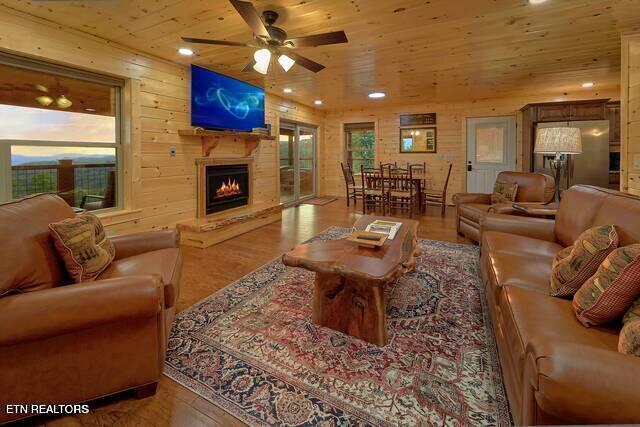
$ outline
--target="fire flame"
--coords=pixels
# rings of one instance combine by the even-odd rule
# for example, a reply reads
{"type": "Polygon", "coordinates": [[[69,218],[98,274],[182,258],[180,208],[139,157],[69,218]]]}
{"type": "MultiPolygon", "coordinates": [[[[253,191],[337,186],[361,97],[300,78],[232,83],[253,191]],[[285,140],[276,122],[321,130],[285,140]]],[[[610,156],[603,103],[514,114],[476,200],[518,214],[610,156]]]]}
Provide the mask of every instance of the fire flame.
{"type": "Polygon", "coordinates": [[[219,197],[224,197],[234,195],[241,194],[241,190],[240,186],[235,179],[231,182],[231,178],[228,178],[227,182],[223,182],[220,187],[216,191],[216,195],[219,197]]]}

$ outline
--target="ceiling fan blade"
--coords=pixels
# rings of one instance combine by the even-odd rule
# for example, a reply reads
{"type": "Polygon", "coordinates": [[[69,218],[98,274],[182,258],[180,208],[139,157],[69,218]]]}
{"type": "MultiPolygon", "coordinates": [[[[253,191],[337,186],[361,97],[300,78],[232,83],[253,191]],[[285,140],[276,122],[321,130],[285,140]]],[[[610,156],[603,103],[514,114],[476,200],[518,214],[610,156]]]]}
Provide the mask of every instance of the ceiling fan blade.
{"type": "Polygon", "coordinates": [[[292,59],[296,61],[297,64],[315,73],[319,72],[325,68],[324,66],[307,58],[292,51],[290,49],[284,53],[292,59]]]}
{"type": "Polygon", "coordinates": [[[246,1],[236,0],[229,0],[233,6],[249,26],[256,35],[265,37],[270,38],[270,36],[256,9],[255,8],[252,3],[246,1]]]}
{"type": "Polygon", "coordinates": [[[347,43],[348,41],[347,37],[344,31],[335,31],[337,32],[332,32],[289,39],[284,43],[292,43],[294,47],[310,47],[326,45],[343,43],[347,43]]]}
{"type": "Polygon", "coordinates": [[[247,65],[240,71],[245,72],[250,72],[254,70],[254,68],[253,68],[256,63],[254,59],[251,59],[247,65]]]}
{"type": "Polygon", "coordinates": [[[230,41],[222,40],[203,39],[199,38],[182,37],[182,40],[189,43],[195,43],[204,44],[219,45],[234,46],[247,47],[251,47],[251,45],[246,43],[230,41]]]}

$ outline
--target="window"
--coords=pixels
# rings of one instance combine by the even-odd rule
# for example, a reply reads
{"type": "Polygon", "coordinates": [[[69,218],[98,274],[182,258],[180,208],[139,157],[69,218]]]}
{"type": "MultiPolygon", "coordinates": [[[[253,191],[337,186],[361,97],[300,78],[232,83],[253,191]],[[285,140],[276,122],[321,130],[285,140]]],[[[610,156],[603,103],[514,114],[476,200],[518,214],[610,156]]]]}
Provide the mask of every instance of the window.
{"type": "Polygon", "coordinates": [[[483,163],[504,163],[504,149],[505,141],[504,128],[492,125],[484,127],[480,126],[476,126],[476,161],[483,163]]]}
{"type": "Polygon", "coordinates": [[[119,80],[11,56],[0,54],[0,174],[2,181],[0,188],[0,201],[16,199],[37,193],[49,192],[58,194],[72,206],[89,210],[105,209],[118,207],[121,196],[119,189],[120,179],[121,140],[120,100],[123,83],[119,80]]]}
{"type": "Polygon", "coordinates": [[[345,150],[346,148],[345,158],[347,163],[352,169],[356,173],[360,171],[362,165],[366,168],[371,168],[375,167],[375,131],[373,123],[356,123],[354,124],[345,124],[345,150]]]}

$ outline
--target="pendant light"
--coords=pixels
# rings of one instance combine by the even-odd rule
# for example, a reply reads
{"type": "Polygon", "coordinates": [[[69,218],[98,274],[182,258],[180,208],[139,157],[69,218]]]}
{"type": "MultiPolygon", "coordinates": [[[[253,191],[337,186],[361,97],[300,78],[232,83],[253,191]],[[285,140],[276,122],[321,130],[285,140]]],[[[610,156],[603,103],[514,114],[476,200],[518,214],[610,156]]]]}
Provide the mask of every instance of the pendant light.
{"type": "Polygon", "coordinates": [[[59,108],[64,109],[71,107],[73,104],[70,100],[65,97],[65,95],[61,95],[56,99],[56,103],[59,108]]]}

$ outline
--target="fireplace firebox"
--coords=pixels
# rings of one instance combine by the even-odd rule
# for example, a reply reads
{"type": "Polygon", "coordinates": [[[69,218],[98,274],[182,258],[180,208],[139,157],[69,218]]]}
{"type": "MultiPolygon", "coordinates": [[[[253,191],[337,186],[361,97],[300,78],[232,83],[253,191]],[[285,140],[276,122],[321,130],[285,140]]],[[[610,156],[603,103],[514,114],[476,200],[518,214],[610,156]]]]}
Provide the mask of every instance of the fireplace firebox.
{"type": "Polygon", "coordinates": [[[205,171],[206,213],[207,215],[229,209],[242,206],[249,204],[249,168],[247,164],[227,164],[223,165],[207,165],[205,171]]]}

